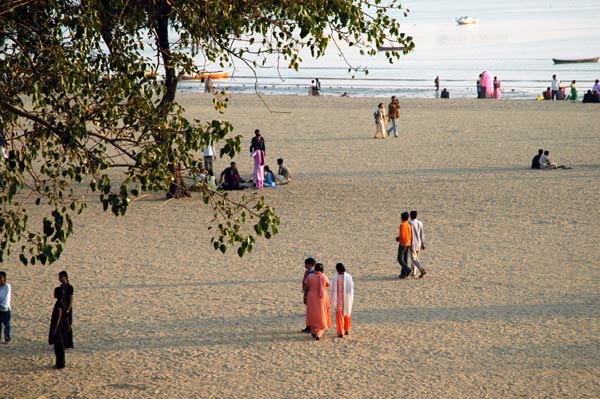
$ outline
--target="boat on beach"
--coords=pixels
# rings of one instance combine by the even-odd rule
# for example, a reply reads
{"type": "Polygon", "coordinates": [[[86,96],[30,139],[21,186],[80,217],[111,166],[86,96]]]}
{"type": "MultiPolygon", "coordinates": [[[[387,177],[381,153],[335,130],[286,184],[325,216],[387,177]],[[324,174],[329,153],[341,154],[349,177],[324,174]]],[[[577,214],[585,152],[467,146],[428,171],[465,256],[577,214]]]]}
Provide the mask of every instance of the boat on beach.
{"type": "Polygon", "coordinates": [[[467,16],[463,16],[456,18],[456,22],[460,25],[464,25],[477,24],[479,23],[479,20],[473,17],[467,16]]]}
{"type": "Polygon", "coordinates": [[[593,58],[573,59],[560,59],[552,58],[554,64],[558,64],[577,63],[596,63],[599,61],[600,57],[593,57],[593,58]]]}
{"type": "Polygon", "coordinates": [[[193,75],[185,75],[181,78],[184,80],[198,80],[210,78],[213,80],[227,79],[229,76],[229,72],[227,71],[203,71],[193,75]]]}

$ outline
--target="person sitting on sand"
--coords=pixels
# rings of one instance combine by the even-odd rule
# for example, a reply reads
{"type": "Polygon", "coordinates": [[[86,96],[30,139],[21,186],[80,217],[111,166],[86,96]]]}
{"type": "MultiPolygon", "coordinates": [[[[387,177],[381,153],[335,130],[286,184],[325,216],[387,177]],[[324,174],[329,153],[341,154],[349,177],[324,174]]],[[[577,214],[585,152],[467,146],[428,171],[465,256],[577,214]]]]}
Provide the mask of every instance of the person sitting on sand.
{"type": "Polygon", "coordinates": [[[266,187],[277,187],[275,180],[274,174],[271,170],[268,165],[264,165],[264,177],[263,186],[266,187]]]}
{"type": "Polygon", "coordinates": [[[545,100],[552,100],[552,91],[550,87],[547,87],[547,90],[542,93],[544,101],[545,100]]]}
{"type": "Polygon", "coordinates": [[[450,97],[449,93],[446,88],[444,88],[441,93],[441,98],[449,99],[450,97]]]}
{"type": "Polygon", "coordinates": [[[275,179],[277,183],[282,184],[288,184],[291,179],[291,174],[289,170],[286,165],[285,167],[283,164],[283,159],[278,157],[277,161],[278,167],[278,172],[275,176],[275,179]]]}
{"type": "Polygon", "coordinates": [[[543,169],[572,169],[571,167],[567,167],[564,165],[557,165],[556,163],[552,163],[549,158],[549,152],[547,149],[543,154],[540,159],[540,168],[543,169]]]}
{"type": "Polygon", "coordinates": [[[544,151],[543,149],[539,149],[538,152],[538,154],[533,157],[531,165],[531,169],[540,169],[540,159],[543,155],[544,151]]]}
{"type": "Polygon", "coordinates": [[[240,176],[235,162],[231,162],[230,166],[223,170],[220,176],[219,180],[221,184],[221,188],[224,190],[240,190],[244,188],[239,184],[243,182],[240,176]]]}

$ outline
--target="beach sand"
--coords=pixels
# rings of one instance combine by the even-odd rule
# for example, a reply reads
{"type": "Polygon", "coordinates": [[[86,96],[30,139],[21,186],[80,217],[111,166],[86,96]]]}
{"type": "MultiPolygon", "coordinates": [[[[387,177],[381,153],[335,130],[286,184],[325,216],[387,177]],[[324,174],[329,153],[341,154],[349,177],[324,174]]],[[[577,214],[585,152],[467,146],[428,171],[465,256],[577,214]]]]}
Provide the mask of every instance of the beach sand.
{"type": "MultiPolygon", "coordinates": [[[[276,158],[282,157],[294,176],[290,185],[260,191],[281,217],[280,233],[270,240],[259,240],[252,253],[240,259],[233,249],[224,255],[213,250],[206,224],[213,215],[196,194],[190,199],[165,202],[163,193],[153,193],[136,201],[123,219],[103,212],[97,198],[91,195],[89,208],[75,220],[75,230],[59,262],[50,266],[21,266],[14,257],[1,265],[13,287],[13,343],[0,347],[0,398],[14,398],[594,398],[600,397],[600,300],[598,246],[600,242],[600,141],[597,104],[493,100],[401,100],[400,139],[374,140],[373,110],[388,99],[313,97],[263,97],[240,95],[232,97],[222,118],[231,121],[243,139],[242,153],[236,159],[243,177],[250,178],[253,169],[247,146],[255,128],[261,129],[266,140],[268,164],[276,170],[276,158]],[[339,340],[333,327],[318,343],[299,331],[304,327],[304,309],[300,287],[304,259],[311,255],[324,264],[330,277],[337,261],[345,264],[355,283],[354,326],[349,336],[339,340]],[[65,370],[53,370],[54,355],[46,340],[58,271],[66,269],[75,288],[74,327],[75,349],[67,351],[65,370]],[[427,249],[420,257],[429,274],[423,279],[399,280],[395,240],[402,211],[418,210],[425,229],[427,249]],[[548,148],[553,161],[572,166],[573,170],[533,171],[528,168],[538,148],[548,148]]],[[[181,93],[177,96],[191,118],[216,118],[209,95],[181,93]]],[[[214,167],[219,173],[231,160],[218,158],[214,167]]]]}

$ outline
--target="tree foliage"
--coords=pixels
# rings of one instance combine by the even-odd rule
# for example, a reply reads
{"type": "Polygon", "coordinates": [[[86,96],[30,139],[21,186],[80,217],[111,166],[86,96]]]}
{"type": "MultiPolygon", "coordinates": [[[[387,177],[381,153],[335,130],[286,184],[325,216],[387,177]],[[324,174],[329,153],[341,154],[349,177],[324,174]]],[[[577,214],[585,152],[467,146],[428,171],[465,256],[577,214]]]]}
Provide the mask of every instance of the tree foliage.
{"type": "MultiPolygon", "coordinates": [[[[327,0],[7,0],[0,5],[0,125],[6,137],[10,156],[0,167],[0,260],[17,250],[23,263],[52,263],[60,257],[63,246],[73,229],[73,217],[85,209],[87,202],[81,187],[97,194],[103,208],[118,216],[124,215],[132,200],[144,192],[165,191],[171,179],[168,164],[183,170],[194,170],[198,151],[209,142],[221,144],[221,156],[234,157],[240,150],[241,139],[226,120],[190,120],[175,100],[177,85],[182,75],[197,72],[197,59],[227,67],[240,60],[256,68],[264,64],[269,56],[277,54],[286,67],[298,69],[301,63],[300,51],[309,49],[312,57],[322,56],[327,48],[345,43],[357,47],[362,54],[375,55],[377,46],[390,41],[404,46],[406,52],[413,48],[412,38],[402,34],[393,13],[406,13],[396,1],[327,0]],[[43,206],[46,216],[41,223],[29,223],[27,208],[43,206]],[[116,181],[114,170],[122,171],[122,177],[116,181]]],[[[215,249],[225,252],[228,247],[235,246],[240,256],[251,250],[258,236],[269,238],[276,233],[279,219],[262,197],[252,196],[237,198],[203,189],[201,193],[204,203],[213,208],[215,234],[212,240],[215,249]]],[[[223,113],[226,107],[225,93],[216,93],[214,106],[223,113]]],[[[391,63],[399,54],[386,53],[391,63]]]]}

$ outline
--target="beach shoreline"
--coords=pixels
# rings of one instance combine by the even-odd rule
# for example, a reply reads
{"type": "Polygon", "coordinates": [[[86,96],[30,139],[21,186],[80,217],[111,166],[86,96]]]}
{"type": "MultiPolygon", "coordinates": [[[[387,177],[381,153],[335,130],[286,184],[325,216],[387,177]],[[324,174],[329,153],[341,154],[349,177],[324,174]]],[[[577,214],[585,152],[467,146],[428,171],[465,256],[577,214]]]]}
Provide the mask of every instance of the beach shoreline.
{"type": "MultiPolygon", "coordinates": [[[[74,220],[74,231],[59,262],[50,266],[22,266],[13,255],[1,265],[13,290],[13,343],[0,348],[0,393],[8,398],[72,397],[81,398],[245,397],[249,398],[344,397],[412,398],[519,397],[593,398],[600,396],[599,295],[600,262],[597,255],[600,185],[600,137],[594,128],[599,105],[548,101],[400,98],[399,138],[374,139],[373,112],[380,101],[387,105],[389,98],[231,95],[223,115],[214,109],[210,94],[178,93],[176,98],[190,119],[224,119],[234,124],[233,135],[243,135],[241,152],[235,159],[244,178],[252,174],[252,160],[247,151],[254,129],[260,129],[266,141],[267,163],[275,170],[275,160],[281,156],[293,175],[292,183],[273,189],[243,191],[263,195],[281,218],[280,233],[270,240],[258,240],[252,253],[240,258],[231,249],[224,255],[214,251],[206,225],[213,217],[196,192],[188,199],[166,202],[163,193],[152,193],[136,202],[122,219],[101,211],[99,199],[90,196],[90,207],[74,220]],[[339,340],[333,328],[318,343],[299,331],[305,324],[300,284],[304,259],[310,255],[325,265],[325,274],[332,276],[335,263],[342,262],[353,277],[356,291],[351,334],[339,340]],[[53,354],[46,341],[58,271],[67,270],[75,290],[74,323],[75,349],[67,351],[65,370],[52,370],[53,354]],[[428,272],[427,278],[399,281],[395,239],[402,211],[417,210],[424,225],[427,248],[420,258],[428,272]],[[550,159],[574,169],[550,171],[530,170],[529,165],[538,148],[550,149],[550,159]]],[[[217,176],[232,160],[221,157],[214,162],[217,176]]]]}

